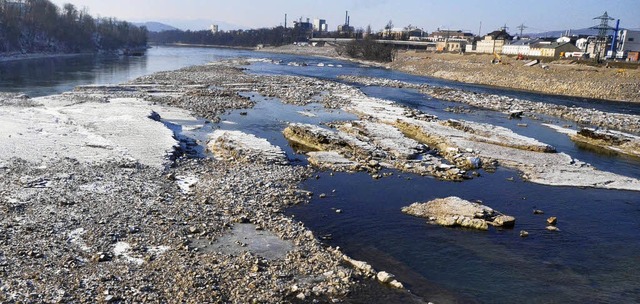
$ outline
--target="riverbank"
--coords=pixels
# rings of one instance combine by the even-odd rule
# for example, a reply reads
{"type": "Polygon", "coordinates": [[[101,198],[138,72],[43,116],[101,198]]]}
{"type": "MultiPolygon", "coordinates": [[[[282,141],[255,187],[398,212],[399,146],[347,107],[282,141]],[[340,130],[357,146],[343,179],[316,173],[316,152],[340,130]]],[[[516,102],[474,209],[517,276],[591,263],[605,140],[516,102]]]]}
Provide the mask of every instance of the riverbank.
{"type": "MultiPolygon", "coordinates": [[[[426,52],[406,51],[399,51],[394,62],[386,64],[372,63],[378,65],[416,75],[432,77],[467,83],[500,87],[547,94],[629,102],[640,102],[640,69],[618,69],[590,66],[569,61],[555,61],[530,67],[524,66],[525,61],[518,61],[513,58],[503,56],[502,64],[492,64],[493,55],[479,54],[443,54],[426,52]]],[[[284,46],[276,48],[267,48],[262,50],[270,52],[331,57],[346,60],[350,59],[339,56],[331,46],[319,47],[306,47],[284,46]]]]}
{"type": "Polygon", "coordinates": [[[255,47],[232,46],[220,45],[200,44],[178,43],[168,43],[166,44],[150,44],[153,46],[157,46],[161,45],[163,46],[184,47],[205,48],[217,48],[225,49],[246,50],[255,50],[255,47]]]}
{"type": "Polygon", "coordinates": [[[0,62],[9,62],[27,60],[34,60],[52,58],[70,58],[82,56],[89,56],[96,55],[93,53],[76,53],[72,54],[62,53],[37,53],[33,54],[11,53],[2,53],[0,56],[0,62]]]}

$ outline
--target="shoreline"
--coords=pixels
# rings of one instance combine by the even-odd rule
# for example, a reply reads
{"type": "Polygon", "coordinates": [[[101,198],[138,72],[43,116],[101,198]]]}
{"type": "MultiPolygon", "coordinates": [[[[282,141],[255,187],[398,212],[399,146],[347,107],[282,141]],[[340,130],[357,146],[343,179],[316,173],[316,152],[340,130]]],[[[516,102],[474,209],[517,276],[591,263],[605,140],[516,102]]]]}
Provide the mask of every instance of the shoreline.
{"type": "Polygon", "coordinates": [[[95,53],[74,53],[70,54],[66,53],[35,53],[31,54],[3,54],[0,57],[0,63],[20,61],[35,60],[47,59],[54,58],[69,58],[87,56],[92,56],[97,54],[95,53]]]}
{"type": "Polygon", "coordinates": [[[236,50],[255,50],[255,47],[230,46],[220,45],[197,44],[180,43],[157,44],[153,43],[148,45],[153,46],[164,46],[183,47],[187,47],[208,48],[233,49],[236,50]]]}
{"type": "Polygon", "coordinates": [[[583,98],[606,102],[640,103],[640,73],[640,69],[626,70],[599,68],[581,65],[557,64],[549,63],[550,71],[538,67],[526,68],[518,65],[523,63],[504,55],[505,64],[501,65],[489,64],[492,56],[484,54],[444,54],[410,51],[400,51],[394,62],[386,63],[373,62],[339,56],[335,52],[332,47],[299,47],[283,46],[266,48],[259,50],[265,52],[317,56],[349,61],[395,70],[418,76],[423,76],[469,84],[545,95],[575,98],[583,98]],[[609,83],[600,86],[598,81],[589,82],[584,79],[584,73],[598,73],[607,75],[597,77],[600,81],[608,79],[609,83]],[[609,92],[616,87],[623,87],[625,91],[616,98],[605,97],[602,92],[609,92]],[[556,80],[557,89],[548,89],[549,84],[556,80]],[[572,85],[569,81],[559,82],[573,77],[576,83],[572,85]],[[513,77],[513,81],[501,76],[503,73],[513,77]],[[524,85],[528,82],[535,82],[530,85],[524,85]],[[536,86],[544,89],[531,89],[536,86]],[[433,59],[429,64],[423,62],[433,59]],[[313,49],[325,49],[321,51],[313,49]]]}

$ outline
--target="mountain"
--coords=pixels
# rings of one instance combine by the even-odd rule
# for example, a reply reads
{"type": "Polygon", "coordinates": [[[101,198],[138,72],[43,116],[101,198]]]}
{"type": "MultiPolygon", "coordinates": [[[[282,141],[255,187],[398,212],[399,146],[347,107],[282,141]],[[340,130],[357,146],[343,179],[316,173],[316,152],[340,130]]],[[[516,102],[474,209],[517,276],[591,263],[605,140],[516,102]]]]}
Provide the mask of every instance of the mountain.
{"type": "Polygon", "coordinates": [[[243,29],[244,30],[248,29],[247,27],[243,26],[220,21],[205,19],[193,19],[189,20],[179,19],[168,19],[164,20],[158,20],[161,22],[171,24],[179,29],[184,30],[198,31],[203,30],[209,30],[212,24],[215,24],[219,26],[219,30],[223,31],[243,29]]]}
{"type": "Polygon", "coordinates": [[[149,32],[160,32],[164,31],[177,30],[177,28],[163,23],[157,22],[142,22],[138,23],[134,23],[135,25],[140,26],[145,26],[149,32]]]}

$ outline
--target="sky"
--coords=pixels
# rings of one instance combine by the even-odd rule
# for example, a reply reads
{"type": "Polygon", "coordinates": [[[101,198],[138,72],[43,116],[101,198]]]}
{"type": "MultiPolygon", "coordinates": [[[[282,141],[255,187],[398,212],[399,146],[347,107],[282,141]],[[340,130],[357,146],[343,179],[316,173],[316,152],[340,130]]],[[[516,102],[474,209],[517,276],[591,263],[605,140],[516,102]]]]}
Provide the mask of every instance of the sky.
{"type": "Polygon", "coordinates": [[[284,24],[284,14],[288,14],[288,26],[292,26],[292,20],[321,18],[326,20],[332,30],[345,21],[345,11],[349,11],[351,24],[357,28],[365,28],[369,24],[375,30],[382,30],[390,20],[395,27],[416,26],[430,32],[439,29],[459,29],[482,35],[506,25],[512,35],[520,31],[516,28],[522,24],[529,27],[523,31],[532,33],[554,30],[579,29],[596,25],[600,21],[592,19],[606,12],[614,18],[621,19],[622,28],[640,29],[640,0],[538,0],[534,1],[524,0],[515,1],[509,0],[294,0],[81,0],[52,0],[56,4],[72,3],[79,9],[87,8],[92,16],[113,17],[122,20],[134,22],[158,21],[183,29],[199,30],[208,28],[209,24],[219,24],[221,29],[273,27],[284,24]]]}

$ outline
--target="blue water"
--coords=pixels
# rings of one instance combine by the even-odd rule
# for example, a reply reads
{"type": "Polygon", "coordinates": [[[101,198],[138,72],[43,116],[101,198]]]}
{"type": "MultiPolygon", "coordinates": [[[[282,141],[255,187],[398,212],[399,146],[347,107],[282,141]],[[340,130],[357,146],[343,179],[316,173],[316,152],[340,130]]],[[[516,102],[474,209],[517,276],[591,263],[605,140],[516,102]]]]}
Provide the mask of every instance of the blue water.
{"type": "MultiPolygon", "coordinates": [[[[480,172],[481,176],[465,182],[446,182],[394,171],[391,177],[375,180],[363,173],[354,174],[319,172],[320,178],[305,181],[302,187],[316,193],[310,204],[289,208],[287,213],[302,221],[329,245],[340,246],[345,253],[357,259],[367,260],[376,268],[392,272],[416,294],[436,303],[458,302],[513,303],[621,303],[640,302],[640,195],[636,192],[543,186],[520,180],[518,172],[500,167],[495,173],[480,172]],[[399,209],[413,202],[455,195],[471,200],[481,200],[489,206],[517,218],[516,229],[481,232],[462,229],[448,229],[427,224],[424,220],[402,214],[399,209]],[[559,232],[545,231],[545,219],[557,215],[559,232]],[[519,230],[529,230],[529,238],[519,238],[519,230]],[[533,215],[533,208],[544,210],[545,215],[533,215]],[[327,198],[319,199],[319,193],[327,193],[327,198]]],[[[640,114],[639,106],[632,104],[553,96],[466,84],[415,76],[384,69],[363,67],[358,64],[319,58],[203,48],[155,47],[144,57],[90,56],[0,63],[0,90],[38,96],[58,93],[72,89],[75,85],[119,83],[150,73],[235,57],[279,59],[284,64],[256,63],[248,67],[250,73],[277,75],[297,75],[332,80],[344,74],[378,77],[457,88],[565,105],[573,105],[615,112],[640,114]],[[287,62],[306,62],[308,66],[287,66],[287,62]],[[329,63],[343,67],[327,67],[329,63]],[[321,61],[326,67],[316,67],[321,61]]],[[[367,95],[388,99],[445,118],[463,119],[500,125],[555,146],[560,151],[605,170],[640,179],[640,161],[634,158],[601,154],[579,148],[565,136],[541,125],[541,120],[509,120],[503,114],[430,98],[412,90],[375,87],[361,87],[367,95]],[[472,112],[459,114],[447,112],[446,107],[468,107],[472,112]]],[[[244,130],[263,137],[284,148],[295,165],[306,165],[305,156],[296,154],[282,137],[281,130],[291,121],[310,123],[354,119],[353,115],[328,111],[317,104],[300,107],[284,105],[277,100],[251,94],[258,105],[243,115],[236,111],[224,116],[219,128],[244,130]],[[313,112],[317,117],[301,116],[298,111],[313,112]]],[[[558,125],[576,125],[553,117],[542,117],[558,125]]]]}

